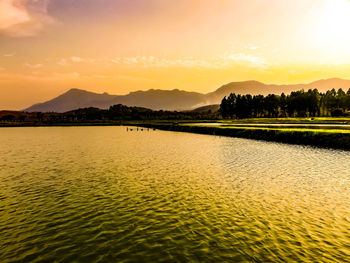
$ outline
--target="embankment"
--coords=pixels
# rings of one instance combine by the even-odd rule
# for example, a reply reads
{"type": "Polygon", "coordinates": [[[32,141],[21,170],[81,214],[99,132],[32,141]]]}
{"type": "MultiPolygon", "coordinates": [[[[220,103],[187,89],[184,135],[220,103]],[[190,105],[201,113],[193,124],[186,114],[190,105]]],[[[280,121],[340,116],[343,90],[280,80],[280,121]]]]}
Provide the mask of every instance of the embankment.
{"type": "Polygon", "coordinates": [[[308,145],[327,148],[350,150],[350,133],[343,133],[315,131],[299,131],[287,130],[259,129],[231,128],[188,125],[170,124],[161,124],[149,123],[140,125],[145,127],[171,131],[184,132],[213,135],[233,137],[261,140],[278,142],[291,144],[308,145]]]}

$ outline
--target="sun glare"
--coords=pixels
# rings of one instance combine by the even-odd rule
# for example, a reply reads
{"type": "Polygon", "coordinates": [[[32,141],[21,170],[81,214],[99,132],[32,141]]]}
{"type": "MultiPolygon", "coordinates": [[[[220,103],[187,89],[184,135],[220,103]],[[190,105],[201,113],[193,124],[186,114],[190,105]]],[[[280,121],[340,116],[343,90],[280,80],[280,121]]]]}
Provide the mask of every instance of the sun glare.
{"type": "Polygon", "coordinates": [[[313,47],[320,50],[330,58],[342,59],[346,59],[346,56],[350,54],[349,50],[350,44],[350,36],[349,32],[350,24],[350,0],[325,0],[322,5],[315,9],[313,15],[311,16],[309,37],[313,47]]]}

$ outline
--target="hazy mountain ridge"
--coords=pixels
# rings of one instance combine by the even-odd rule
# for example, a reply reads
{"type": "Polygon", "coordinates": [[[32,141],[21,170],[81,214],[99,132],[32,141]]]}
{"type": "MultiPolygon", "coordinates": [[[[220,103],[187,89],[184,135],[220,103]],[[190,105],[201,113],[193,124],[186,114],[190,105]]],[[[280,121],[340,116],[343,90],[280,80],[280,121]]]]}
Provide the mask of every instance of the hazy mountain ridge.
{"type": "Polygon", "coordinates": [[[292,84],[286,85],[270,84],[266,84],[256,81],[232,82],[222,86],[213,92],[206,94],[195,92],[182,91],[177,89],[173,90],[153,90],[132,92],[126,95],[111,95],[106,93],[100,94],[78,89],[72,89],[53,99],[43,103],[35,104],[23,111],[32,112],[64,112],[80,108],[93,107],[104,109],[116,104],[123,104],[129,106],[133,106],[149,108],[155,110],[189,110],[208,105],[220,103],[223,97],[231,93],[242,94],[250,94],[255,95],[259,94],[266,95],[271,93],[280,94],[303,89],[305,90],[317,88],[321,93],[333,88],[336,89],[342,88],[346,92],[350,87],[350,80],[333,78],[331,79],[320,80],[307,84],[292,84]]]}

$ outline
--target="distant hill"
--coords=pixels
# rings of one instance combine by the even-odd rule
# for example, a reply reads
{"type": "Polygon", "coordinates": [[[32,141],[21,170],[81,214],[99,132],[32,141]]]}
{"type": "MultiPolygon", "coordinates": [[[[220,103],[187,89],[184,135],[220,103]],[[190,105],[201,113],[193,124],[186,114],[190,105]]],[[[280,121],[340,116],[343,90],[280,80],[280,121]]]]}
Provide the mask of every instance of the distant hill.
{"type": "Polygon", "coordinates": [[[217,112],[220,108],[220,104],[215,104],[211,105],[208,105],[197,108],[192,110],[192,112],[203,113],[205,113],[209,111],[213,112],[217,112]]]}
{"type": "Polygon", "coordinates": [[[204,104],[203,103],[205,95],[199,93],[176,90],[153,90],[132,92],[127,95],[110,95],[106,93],[100,94],[78,89],[71,89],[65,93],[47,102],[36,104],[24,110],[28,112],[34,112],[38,111],[43,112],[64,112],[80,108],[94,107],[104,109],[106,109],[113,105],[119,104],[149,108],[155,110],[159,110],[163,109],[170,110],[175,110],[190,109],[204,104]]]}
{"type": "Polygon", "coordinates": [[[346,92],[350,87],[350,80],[346,80],[333,78],[333,79],[320,80],[307,84],[294,84],[288,85],[266,84],[256,81],[232,82],[221,87],[215,91],[207,94],[177,90],[153,90],[132,92],[126,95],[111,95],[106,93],[100,94],[78,89],[72,89],[61,95],[47,102],[36,104],[24,110],[28,112],[64,112],[80,108],[93,107],[104,109],[116,104],[149,108],[155,110],[191,110],[208,105],[219,104],[224,96],[228,96],[230,93],[243,94],[250,94],[255,95],[260,94],[264,95],[271,94],[289,93],[293,91],[304,89],[305,90],[317,88],[321,93],[333,88],[336,89],[342,88],[346,92]]]}
{"type": "Polygon", "coordinates": [[[276,94],[280,94],[283,92],[287,94],[291,92],[303,89],[306,91],[309,89],[317,89],[321,92],[325,92],[333,88],[337,90],[341,88],[346,92],[350,87],[350,80],[339,79],[337,78],[333,78],[331,79],[319,80],[311,83],[305,84],[294,84],[284,85],[270,84],[266,84],[256,81],[234,82],[229,83],[221,87],[215,91],[207,94],[206,97],[209,101],[214,102],[211,104],[217,103],[222,100],[222,98],[232,93],[241,94],[261,95],[276,94]]]}

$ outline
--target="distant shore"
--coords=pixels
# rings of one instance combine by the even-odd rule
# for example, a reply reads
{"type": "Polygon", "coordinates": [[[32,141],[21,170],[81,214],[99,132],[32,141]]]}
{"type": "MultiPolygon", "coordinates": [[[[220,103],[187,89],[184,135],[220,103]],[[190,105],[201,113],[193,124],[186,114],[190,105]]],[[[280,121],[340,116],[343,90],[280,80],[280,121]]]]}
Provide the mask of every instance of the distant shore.
{"type": "Polygon", "coordinates": [[[149,123],[141,125],[141,126],[149,128],[154,128],[162,130],[212,135],[232,137],[260,140],[292,144],[314,146],[323,148],[336,149],[350,150],[350,130],[346,129],[334,129],[300,128],[284,128],[258,127],[226,126],[211,126],[192,124],[194,125],[180,124],[175,123],[169,124],[161,124],[149,123]]]}
{"type": "Polygon", "coordinates": [[[171,121],[126,121],[104,122],[80,122],[58,123],[0,123],[0,127],[63,127],[86,126],[136,126],[156,129],[168,131],[182,132],[233,137],[250,139],[277,142],[290,144],[305,145],[334,149],[350,150],[350,118],[293,118],[291,119],[251,119],[223,121],[214,121],[210,120],[206,121],[201,120],[193,121],[181,121],[177,122],[171,121]]]}
{"type": "Polygon", "coordinates": [[[123,125],[122,122],[118,121],[119,122],[82,122],[62,123],[0,123],[0,128],[4,128],[9,127],[7,128],[14,127],[65,127],[84,126],[119,126],[123,125]]]}

